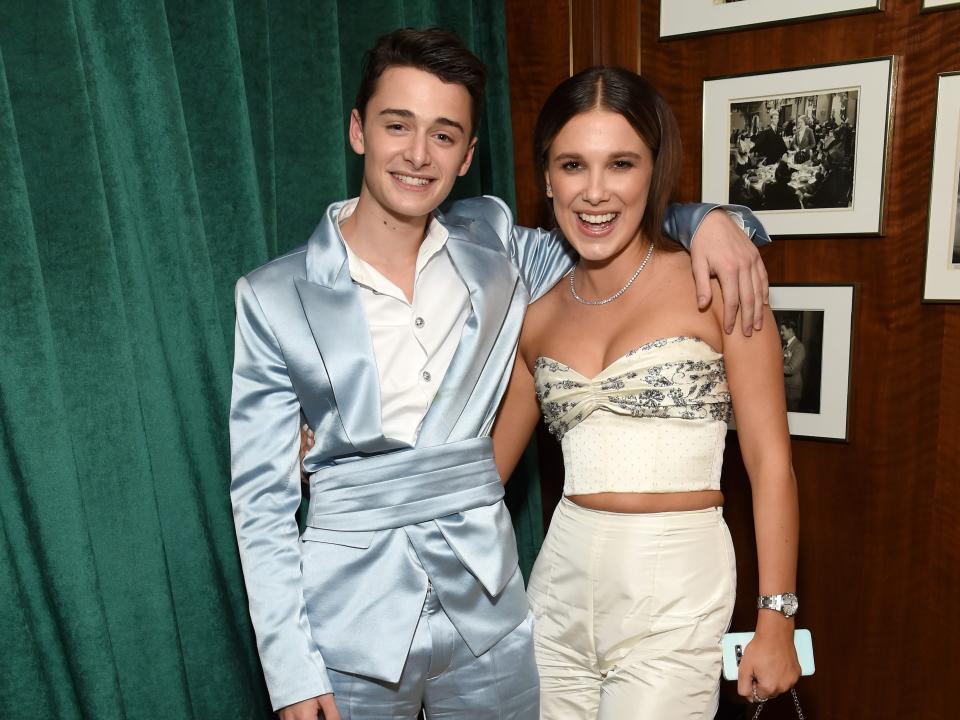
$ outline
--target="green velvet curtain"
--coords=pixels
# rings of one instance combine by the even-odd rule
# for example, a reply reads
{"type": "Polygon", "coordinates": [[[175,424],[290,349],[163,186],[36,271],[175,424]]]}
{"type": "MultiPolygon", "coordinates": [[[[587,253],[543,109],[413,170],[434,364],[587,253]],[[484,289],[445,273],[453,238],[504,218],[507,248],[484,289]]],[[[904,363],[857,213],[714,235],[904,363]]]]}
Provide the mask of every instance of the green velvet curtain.
{"type": "MultiPolygon", "coordinates": [[[[228,500],[229,458],[227,425],[233,334],[232,286],[239,275],[306,240],[328,202],[357,193],[360,166],[345,143],[345,122],[355,90],[362,51],[381,33],[397,26],[439,24],[460,33],[489,65],[490,83],[477,161],[456,194],[495,193],[512,202],[512,159],[502,3],[495,0],[194,0],[1,0],[0,5],[0,587],[0,718],[174,719],[266,718],[269,711],[248,619],[228,500]]],[[[529,567],[541,536],[539,493],[535,482],[511,489],[525,569],[529,567]]]]}

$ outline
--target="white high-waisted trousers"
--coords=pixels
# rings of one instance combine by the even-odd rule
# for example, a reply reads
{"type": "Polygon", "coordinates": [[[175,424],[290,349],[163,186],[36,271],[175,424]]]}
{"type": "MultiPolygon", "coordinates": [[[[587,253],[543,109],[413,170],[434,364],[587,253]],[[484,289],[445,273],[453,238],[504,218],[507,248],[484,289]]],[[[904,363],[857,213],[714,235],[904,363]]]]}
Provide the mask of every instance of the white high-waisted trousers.
{"type": "Polygon", "coordinates": [[[671,720],[713,718],[717,709],[721,663],[721,638],[729,626],[735,597],[735,560],[731,539],[720,508],[697,511],[639,514],[614,513],[585,509],[563,497],[556,510],[530,579],[528,594],[534,613],[534,644],[541,681],[541,720],[671,720]]]}

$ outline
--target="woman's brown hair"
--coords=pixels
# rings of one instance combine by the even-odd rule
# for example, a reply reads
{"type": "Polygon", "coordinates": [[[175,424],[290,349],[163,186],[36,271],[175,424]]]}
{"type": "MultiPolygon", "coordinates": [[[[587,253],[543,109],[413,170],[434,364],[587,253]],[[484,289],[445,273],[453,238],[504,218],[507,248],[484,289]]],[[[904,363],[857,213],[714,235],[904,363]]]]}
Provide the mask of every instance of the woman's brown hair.
{"type": "Polygon", "coordinates": [[[636,73],[618,66],[595,66],[575,74],[556,87],[544,103],[536,123],[533,146],[535,164],[542,171],[536,175],[543,182],[543,171],[548,167],[550,146],[557,135],[574,116],[596,109],[602,109],[619,114],[627,120],[652,152],[654,164],[646,207],[641,223],[642,233],[660,249],[674,249],[679,247],[663,240],[662,227],[667,207],[673,195],[680,174],[682,150],[677,121],[668,104],[651,84],[636,73]]]}

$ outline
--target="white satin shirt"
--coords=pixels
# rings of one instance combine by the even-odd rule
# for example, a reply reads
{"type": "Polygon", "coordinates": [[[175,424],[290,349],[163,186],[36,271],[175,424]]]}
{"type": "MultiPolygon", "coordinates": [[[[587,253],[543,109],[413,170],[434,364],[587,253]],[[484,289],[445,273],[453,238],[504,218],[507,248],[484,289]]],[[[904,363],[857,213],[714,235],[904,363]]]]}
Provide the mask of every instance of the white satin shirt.
{"type": "MultiPolygon", "coordinates": [[[[411,445],[415,443],[420,427],[457,348],[471,306],[467,289],[453,266],[446,249],[447,230],[433,217],[417,256],[413,299],[410,303],[397,286],[351,250],[344,241],[351,277],[357,286],[370,331],[380,386],[382,427],[385,437],[402,441],[411,445]]],[[[344,205],[338,219],[341,224],[353,213],[358,202],[355,198],[344,205]]]]}

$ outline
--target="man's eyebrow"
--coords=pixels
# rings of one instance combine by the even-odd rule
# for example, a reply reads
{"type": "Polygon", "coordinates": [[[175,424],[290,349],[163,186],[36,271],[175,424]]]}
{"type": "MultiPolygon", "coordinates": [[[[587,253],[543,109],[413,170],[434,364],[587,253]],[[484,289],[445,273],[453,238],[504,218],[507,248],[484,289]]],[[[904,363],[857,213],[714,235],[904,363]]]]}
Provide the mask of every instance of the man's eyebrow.
{"type": "MultiPolygon", "coordinates": [[[[406,109],[392,108],[385,108],[378,113],[379,116],[389,115],[393,115],[407,119],[412,119],[416,117],[412,111],[406,109]]],[[[434,124],[456,128],[465,134],[464,126],[458,121],[442,116],[434,120],[434,124]]]]}
{"type": "Polygon", "coordinates": [[[435,122],[435,124],[443,125],[456,128],[465,134],[464,126],[459,122],[449,118],[443,117],[439,117],[435,122]]]}

